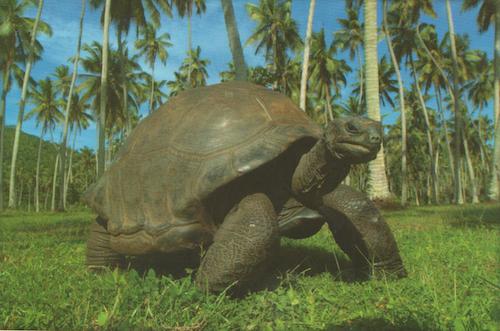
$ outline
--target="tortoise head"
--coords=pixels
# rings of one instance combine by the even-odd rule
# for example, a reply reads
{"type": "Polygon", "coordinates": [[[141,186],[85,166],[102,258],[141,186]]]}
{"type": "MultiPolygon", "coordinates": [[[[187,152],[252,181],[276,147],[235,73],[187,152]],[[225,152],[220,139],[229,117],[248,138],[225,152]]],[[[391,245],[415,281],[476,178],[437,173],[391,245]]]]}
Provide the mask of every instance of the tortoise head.
{"type": "Polygon", "coordinates": [[[329,151],[335,159],[341,160],[350,164],[364,163],[375,159],[377,154],[380,149],[382,140],[382,127],[380,122],[362,117],[357,116],[353,117],[348,117],[338,118],[328,124],[324,131],[324,140],[329,151]]]}

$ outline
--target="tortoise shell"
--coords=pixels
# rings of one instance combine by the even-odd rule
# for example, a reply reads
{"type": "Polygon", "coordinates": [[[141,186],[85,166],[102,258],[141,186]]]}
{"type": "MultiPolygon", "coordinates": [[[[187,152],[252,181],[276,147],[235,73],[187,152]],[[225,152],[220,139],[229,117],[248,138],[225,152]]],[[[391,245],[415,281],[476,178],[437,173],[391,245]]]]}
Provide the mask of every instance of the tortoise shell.
{"type": "Polygon", "coordinates": [[[87,190],[83,199],[101,218],[107,221],[107,228],[111,235],[111,247],[119,253],[139,255],[157,251],[166,252],[192,248],[204,242],[210,241],[217,227],[203,202],[216,190],[268,163],[286,151],[294,142],[307,137],[317,139],[322,131],[286,96],[263,87],[245,82],[228,82],[201,88],[191,89],[179,94],[139,123],[120,150],[115,160],[97,182],[87,190]]]}

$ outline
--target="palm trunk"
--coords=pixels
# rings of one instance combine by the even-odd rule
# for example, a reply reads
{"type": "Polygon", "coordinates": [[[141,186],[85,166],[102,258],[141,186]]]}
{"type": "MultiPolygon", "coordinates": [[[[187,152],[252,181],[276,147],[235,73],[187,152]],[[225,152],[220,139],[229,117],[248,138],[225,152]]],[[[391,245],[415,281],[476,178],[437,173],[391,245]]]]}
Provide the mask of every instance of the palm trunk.
{"type": "Polygon", "coordinates": [[[113,137],[111,136],[109,137],[108,138],[108,147],[106,151],[106,163],[108,166],[111,162],[112,156],[112,145],[113,137]]]}
{"type": "Polygon", "coordinates": [[[333,121],[334,117],[333,116],[333,112],[331,103],[331,99],[330,90],[328,86],[325,86],[326,105],[327,110],[330,121],[333,121]]]}
{"type": "Polygon", "coordinates": [[[17,201],[17,207],[21,207],[22,203],[22,199],[24,191],[24,182],[21,178],[20,184],[20,188],[19,195],[17,201]]]}
{"type": "Polygon", "coordinates": [[[51,211],[55,211],[56,207],[56,189],[57,177],[59,165],[59,160],[60,156],[61,155],[57,154],[54,167],[53,181],[52,186],[52,194],[51,207],[51,211]]]}
{"type": "Polygon", "coordinates": [[[462,185],[462,195],[464,198],[464,203],[467,199],[467,190],[466,188],[468,187],[466,182],[465,169],[464,161],[462,159],[460,171],[461,181],[465,185],[462,185]]]}
{"type": "Polygon", "coordinates": [[[28,186],[28,212],[31,212],[31,186],[28,186]]]}
{"type": "Polygon", "coordinates": [[[441,120],[443,124],[444,133],[446,148],[448,156],[450,169],[453,174],[454,174],[454,161],[453,154],[451,150],[451,144],[448,133],[448,129],[445,117],[444,116],[444,111],[442,107],[442,99],[441,95],[440,88],[436,86],[434,86],[437,94],[437,99],[438,111],[440,115],[441,120]]]}
{"type": "Polygon", "coordinates": [[[463,136],[463,140],[465,156],[467,169],[470,182],[471,193],[472,197],[472,203],[479,203],[478,193],[477,189],[477,185],[475,175],[473,168],[472,162],[469,151],[468,143],[466,138],[464,134],[463,136]]]}
{"type": "Polygon", "coordinates": [[[155,80],[154,77],[155,64],[153,60],[151,67],[152,71],[151,76],[151,83],[150,96],[149,109],[149,113],[150,115],[153,111],[154,93],[155,80]]]}
{"type": "MultiPolygon", "coordinates": [[[[365,71],[366,97],[367,113],[369,118],[379,121],[381,120],[380,112],[379,97],[378,72],[377,45],[377,0],[365,0],[365,29],[364,33],[365,53],[365,71]]],[[[388,187],[388,183],[385,171],[384,152],[383,145],[375,160],[369,163],[369,169],[370,173],[369,177],[370,189],[369,193],[371,198],[387,199],[391,196],[388,187]]]]}
{"type": "Polygon", "coordinates": [[[69,184],[72,176],[72,164],[76,138],[76,129],[74,129],[73,147],[72,148],[70,152],[69,161],[67,172],[66,176],[64,180],[65,185],[64,190],[64,197],[63,197],[65,207],[67,204],[67,196],[69,184]]]}
{"type": "Polygon", "coordinates": [[[10,88],[9,84],[10,62],[8,59],[5,64],[3,75],[3,80],[1,97],[0,104],[1,102],[0,109],[0,211],[2,211],[4,206],[3,199],[3,174],[4,152],[3,154],[4,148],[4,131],[5,125],[6,103],[6,98],[10,88]]]}
{"type": "Polygon", "coordinates": [[[40,210],[39,201],[39,197],[40,177],[40,170],[41,154],[43,138],[44,134],[44,130],[42,128],[42,131],[40,135],[40,139],[39,143],[37,159],[36,171],[35,186],[34,199],[35,197],[35,211],[38,213],[40,210]]]}
{"type": "Polygon", "coordinates": [[[310,0],[310,4],[309,11],[307,26],[305,43],[304,44],[304,54],[302,70],[300,90],[300,107],[304,112],[306,109],[306,98],[307,88],[308,74],[310,51],[313,20],[315,5],[316,0],[310,0]]]}
{"type": "Polygon", "coordinates": [[[415,84],[417,91],[418,96],[422,109],[426,126],[426,133],[429,155],[431,163],[430,168],[431,168],[432,184],[432,199],[433,203],[440,203],[437,194],[437,177],[435,171],[434,158],[433,143],[432,134],[432,130],[425,101],[421,92],[419,80],[416,69],[414,65],[412,57],[410,56],[411,67],[414,78],[415,84]]]}
{"type": "Polygon", "coordinates": [[[491,171],[491,177],[490,179],[488,197],[493,200],[499,200],[500,196],[500,3],[498,0],[494,3],[496,4],[495,17],[495,39],[494,62],[494,73],[495,77],[494,84],[494,123],[495,127],[494,144],[491,171]]]}
{"type": "Polygon", "coordinates": [[[439,154],[440,150],[438,145],[436,148],[436,150],[434,162],[434,172],[436,175],[436,180],[437,180],[436,184],[437,196],[439,196],[439,187],[440,189],[439,180],[439,154]]]}
{"type": "Polygon", "coordinates": [[[387,22],[387,0],[383,0],[383,28],[391,58],[395,71],[398,83],[398,91],[400,104],[401,118],[401,204],[405,205],[407,201],[407,148],[406,113],[404,95],[404,86],[399,68],[399,64],[397,60],[394,52],[387,22]]]}
{"type": "Polygon", "coordinates": [[[77,75],[79,58],[80,54],[81,44],[83,29],[83,23],[85,12],[85,8],[86,0],[82,0],[82,7],[80,17],[79,31],[79,35],[77,43],[77,49],[73,65],[73,70],[72,77],[69,89],[64,117],[64,123],[61,146],[60,149],[60,164],[61,162],[60,170],[61,172],[59,176],[60,179],[59,190],[60,188],[59,203],[58,209],[62,211],[66,210],[65,197],[65,183],[64,179],[65,177],[64,173],[66,168],[65,164],[66,162],[66,148],[70,113],[72,98],[77,75]]]}
{"type": "Polygon", "coordinates": [[[276,33],[273,33],[272,38],[273,58],[273,73],[274,77],[273,84],[273,90],[278,90],[278,65],[277,46],[277,38],[275,34],[276,33]]]}
{"type": "Polygon", "coordinates": [[[105,146],[106,114],[108,75],[108,61],[109,35],[110,13],[111,0],[106,0],[105,6],[105,10],[103,32],[102,57],[101,88],[98,127],[99,136],[98,145],[98,153],[97,176],[99,177],[105,172],[105,146]]]}
{"type": "Polygon", "coordinates": [[[487,168],[486,163],[485,154],[484,150],[485,144],[483,137],[481,133],[481,123],[479,119],[477,127],[474,123],[474,121],[471,121],[471,124],[473,127],[478,133],[478,137],[480,144],[479,143],[480,154],[481,166],[482,170],[487,172],[487,168]]]}
{"type": "Polygon", "coordinates": [[[362,104],[364,89],[364,82],[363,69],[362,62],[361,51],[360,47],[358,47],[357,54],[358,63],[359,73],[359,78],[360,90],[358,102],[358,107],[360,112],[362,113],[362,109],[363,105],[362,104]]]}
{"type": "Polygon", "coordinates": [[[50,192],[50,191],[48,188],[45,195],[44,204],[44,210],[47,210],[48,200],[50,192]]]}
{"type": "Polygon", "coordinates": [[[132,131],[132,120],[131,115],[128,108],[128,89],[126,84],[124,84],[122,88],[124,107],[123,111],[126,119],[125,136],[127,137],[129,136],[131,131],[132,131]]]}
{"type": "Polygon", "coordinates": [[[232,0],[221,0],[221,4],[223,9],[225,21],[226,29],[227,30],[229,43],[235,68],[235,80],[246,81],[247,79],[247,67],[245,63],[243,50],[241,44],[233,7],[232,0]]]}
{"type": "MultiPolygon", "coordinates": [[[[187,17],[188,23],[188,56],[191,56],[192,48],[192,35],[191,16],[193,14],[189,13],[188,13],[187,17]]],[[[187,80],[187,84],[188,88],[191,88],[191,75],[192,65],[192,61],[189,61],[188,72],[187,80]]]]}
{"type": "Polygon", "coordinates": [[[24,113],[27,93],[31,70],[34,60],[34,56],[33,51],[36,39],[36,36],[43,6],[43,0],[39,0],[37,12],[31,35],[30,45],[30,49],[24,75],[19,107],[17,122],[14,139],[11,166],[9,186],[9,207],[15,207],[15,178],[17,157],[19,148],[19,143],[23,120],[24,120],[24,113]]]}
{"type": "Polygon", "coordinates": [[[462,139],[461,140],[462,117],[461,111],[458,104],[458,62],[455,41],[455,34],[450,2],[446,0],[447,15],[451,47],[453,63],[453,86],[452,91],[455,102],[453,102],[455,114],[455,144],[454,148],[455,170],[455,204],[464,204],[462,193],[461,192],[460,168],[461,160],[460,152],[462,139]]]}

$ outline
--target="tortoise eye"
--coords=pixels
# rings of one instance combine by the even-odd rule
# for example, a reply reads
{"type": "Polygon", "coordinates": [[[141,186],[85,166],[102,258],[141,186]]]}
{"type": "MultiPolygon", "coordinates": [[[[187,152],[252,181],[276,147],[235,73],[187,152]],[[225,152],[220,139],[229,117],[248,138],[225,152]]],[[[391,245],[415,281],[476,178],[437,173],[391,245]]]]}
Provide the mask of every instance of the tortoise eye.
{"type": "Polygon", "coordinates": [[[353,124],[349,122],[346,124],[346,128],[348,132],[353,133],[359,133],[359,131],[357,127],[353,124]]]}

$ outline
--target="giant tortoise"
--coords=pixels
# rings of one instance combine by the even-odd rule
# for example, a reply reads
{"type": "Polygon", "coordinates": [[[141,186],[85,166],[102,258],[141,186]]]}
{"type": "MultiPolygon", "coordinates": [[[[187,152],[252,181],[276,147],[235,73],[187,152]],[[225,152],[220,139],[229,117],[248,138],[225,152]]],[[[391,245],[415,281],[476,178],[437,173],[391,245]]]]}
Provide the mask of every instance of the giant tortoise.
{"type": "Polygon", "coordinates": [[[134,256],[202,248],[203,254],[196,276],[197,286],[212,291],[220,291],[233,284],[242,287],[262,276],[279,247],[280,237],[302,238],[316,234],[326,221],[338,245],[351,259],[355,267],[363,272],[386,271],[401,276],[405,273],[395,240],[387,224],[371,201],[363,194],[341,183],[348,173],[351,165],[373,160],[380,148],[382,131],[380,123],[361,117],[338,118],[328,124],[324,130],[314,123],[287,97],[277,92],[245,82],[230,82],[189,90],[179,94],[142,121],[133,131],[105,173],[84,195],[84,200],[98,214],[97,221],[92,225],[87,247],[87,265],[92,268],[121,265],[124,255],[134,256]]]}

